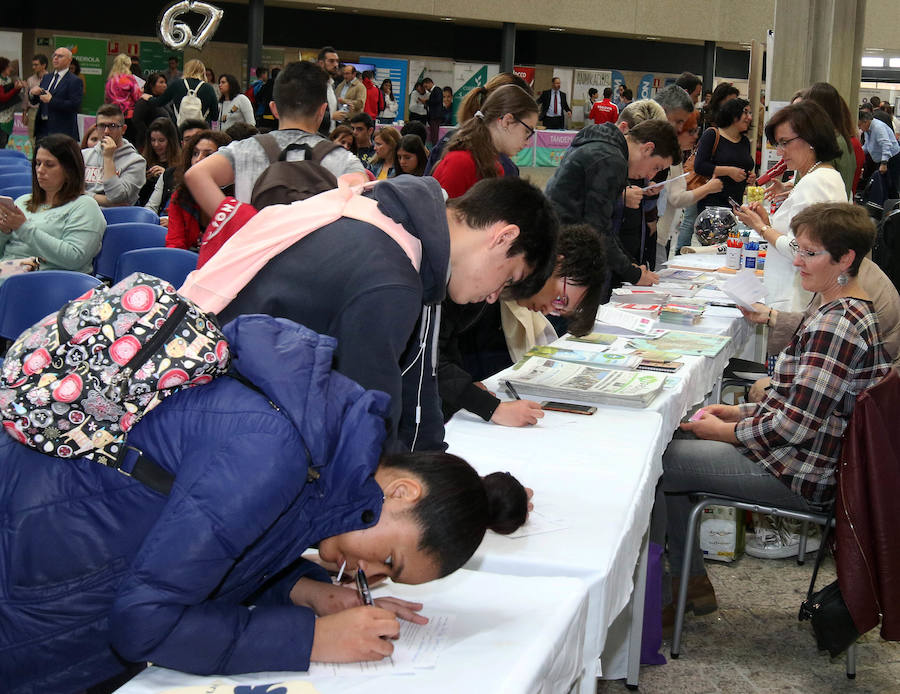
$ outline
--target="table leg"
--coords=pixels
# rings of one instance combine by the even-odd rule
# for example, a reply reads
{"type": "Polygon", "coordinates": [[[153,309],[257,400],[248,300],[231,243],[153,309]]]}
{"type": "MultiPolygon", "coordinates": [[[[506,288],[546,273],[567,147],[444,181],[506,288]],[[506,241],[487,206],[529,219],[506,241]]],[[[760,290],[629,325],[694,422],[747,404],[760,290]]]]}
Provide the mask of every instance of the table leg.
{"type": "Polygon", "coordinates": [[[638,686],[643,626],[648,564],[649,528],[643,535],[640,553],[635,576],[635,585],[631,600],[631,624],[629,629],[628,656],[628,666],[626,684],[627,689],[636,690],[638,686]]]}

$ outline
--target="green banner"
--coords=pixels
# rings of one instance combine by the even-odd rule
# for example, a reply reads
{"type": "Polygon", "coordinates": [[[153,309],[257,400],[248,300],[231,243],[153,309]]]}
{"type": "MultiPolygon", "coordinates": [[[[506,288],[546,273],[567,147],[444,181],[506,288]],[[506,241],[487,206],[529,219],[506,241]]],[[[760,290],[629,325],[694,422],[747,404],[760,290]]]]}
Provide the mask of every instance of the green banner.
{"type": "Polygon", "coordinates": [[[54,36],[55,48],[64,47],[71,49],[74,58],[78,60],[80,67],[80,76],[83,80],[85,88],[80,112],[93,115],[99,107],[104,103],[106,74],[107,39],[96,39],[80,37],[54,36]]]}
{"type": "Polygon", "coordinates": [[[486,85],[488,69],[486,64],[476,71],[460,86],[456,90],[453,96],[452,119],[452,124],[457,125],[456,114],[462,101],[467,94],[474,89],[486,85]]]}
{"type": "Polygon", "coordinates": [[[163,44],[157,41],[141,41],[139,54],[142,73],[145,79],[152,72],[168,72],[168,61],[169,57],[178,57],[178,69],[181,70],[183,66],[183,54],[166,48],[163,44]]]}

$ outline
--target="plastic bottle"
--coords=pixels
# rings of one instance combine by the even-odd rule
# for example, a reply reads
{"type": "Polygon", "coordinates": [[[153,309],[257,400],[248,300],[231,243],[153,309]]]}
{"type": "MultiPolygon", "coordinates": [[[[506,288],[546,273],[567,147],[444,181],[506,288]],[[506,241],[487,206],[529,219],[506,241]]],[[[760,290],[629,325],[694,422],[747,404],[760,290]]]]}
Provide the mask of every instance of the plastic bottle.
{"type": "Polygon", "coordinates": [[[749,241],[744,246],[742,253],[742,266],[747,269],[756,270],[757,266],[758,248],[758,244],[754,241],[749,241]]]}

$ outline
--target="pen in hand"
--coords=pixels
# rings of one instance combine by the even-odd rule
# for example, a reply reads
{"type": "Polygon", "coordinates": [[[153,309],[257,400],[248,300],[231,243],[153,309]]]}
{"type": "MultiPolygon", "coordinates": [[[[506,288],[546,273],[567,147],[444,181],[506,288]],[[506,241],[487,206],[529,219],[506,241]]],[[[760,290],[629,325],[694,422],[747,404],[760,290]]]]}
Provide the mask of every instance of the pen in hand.
{"type": "Polygon", "coordinates": [[[510,381],[506,379],[505,386],[509,394],[516,400],[521,400],[521,399],[517,392],[510,381]]]}
{"type": "MultiPolygon", "coordinates": [[[[369,606],[374,606],[374,600],[373,600],[366,576],[363,570],[358,568],[357,571],[356,578],[357,588],[361,599],[364,605],[369,606]]],[[[394,664],[392,656],[388,656],[392,665],[394,664]]],[[[379,638],[387,640],[386,635],[379,638]]]]}

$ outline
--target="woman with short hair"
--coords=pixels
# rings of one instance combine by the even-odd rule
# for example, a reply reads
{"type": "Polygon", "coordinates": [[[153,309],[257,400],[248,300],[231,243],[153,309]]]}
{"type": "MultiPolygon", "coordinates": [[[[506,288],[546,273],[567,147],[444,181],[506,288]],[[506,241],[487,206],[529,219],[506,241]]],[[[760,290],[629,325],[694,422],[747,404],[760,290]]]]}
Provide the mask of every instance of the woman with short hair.
{"type": "Polygon", "coordinates": [[[674,574],[680,573],[685,550],[691,552],[690,573],[687,597],[697,615],[716,609],[715,594],[706,574],[699,546],[684,548],[685,533],[692,502],[689,494],[699,491],[748,499],[761,504],[803,511],[834,498],[836,474],[843,438],[858,396],[881,379],[890,368],[874,306],[857,279],[858,270],[875,239],[875,225],[862,208],[846,203],[813,203],[791,219],[793,263],[807,291],[822,296],[821,306],[810,306],[788,346],[778,355],[771,386],[762,402],[731,406],[719,404],[704,407],[699,420],[680,425],[687,437],[675,437],[663,456],[663,478],[658,488],[651,526],[651,541],[663,544],[668,533],[669,560],[674,574]]]}
{"type": "MultiPolygon", "coordinates": [[[[32,192],[16,198],[14,207],[0,205],[0,261],[30,261],[40,259],[39,269],[69,270],[90,273],[94,256],[99,252],[106,225],[105,219],[97,203],[92,196],[84,194],[85,168],[78,142],[64,134],[51,134],[37,141],[32,166],[32,192]]],[[[22,263],[8,263],[6,276],[23,271],[22,263]]]]}

